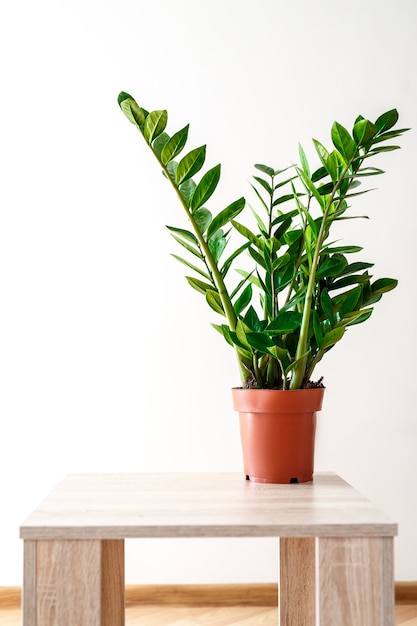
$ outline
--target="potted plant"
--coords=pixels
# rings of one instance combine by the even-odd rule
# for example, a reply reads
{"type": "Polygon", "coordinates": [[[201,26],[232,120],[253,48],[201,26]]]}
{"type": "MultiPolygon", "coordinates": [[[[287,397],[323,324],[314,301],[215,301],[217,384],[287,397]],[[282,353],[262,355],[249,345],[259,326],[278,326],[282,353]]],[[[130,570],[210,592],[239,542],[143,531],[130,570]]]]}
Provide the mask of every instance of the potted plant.
{"type": "Polygon", "coordinates": [[[336,225],[357,217],[351,214],[349,203],[353,197],[366,193],[361,187],[362,179],[384,173],[372,163],[380,153],[397,149],[390,141],[409,129],[397,129],[398,114],[395,108],[381,115],[374,123],[360,116],[354,122],[352,133],[336,121],[331,128],[332,149],[328,150],[320,141],[312,140],[319,163],[312,170],[303,148],[299,146],[299,165],[288,165],[283,170],[257,163],[252,186],[259,207],[248,212],[251,221],[244,223],[239,219],[247,204],[242,196],[214,215],[205,206],[215,191],[220,179],[220,163],[201,174],[207,153],[205,144],[183,154],[188,138],[188,125],[170,136],[166,132],[168,117],[166,110],[146,111],[129,94],[121,92],[118,99],[121,109],[140,132],[156,158],[168,182],[176,193],[188,221],[185,227],[168,226],[172,236],[186,253],[186,257],[173,255],[193,273],[186,277],[190,286],[204,296],[209,306],[222,318],[221,323],[213,325],[235,352],[242,386],[233,390],[234,406],[239,412],[245,474],[252,480],[260,482],[304,482],[313,479],[316,413],[321,407],[324,389],[321,379],[313,383],[313,372],[324,355],[338,343],[350,328],[369,319],[375,303],[398,284],[393,278],[374,279],[370,273],[371,263],[350,258],[362,250],[359,246],[342,243],[333,235],[336,225]],[[245,269],[239,267],[245,256],[245,269]],[[200,174],[198,183],[193,177],[200,174]]]}

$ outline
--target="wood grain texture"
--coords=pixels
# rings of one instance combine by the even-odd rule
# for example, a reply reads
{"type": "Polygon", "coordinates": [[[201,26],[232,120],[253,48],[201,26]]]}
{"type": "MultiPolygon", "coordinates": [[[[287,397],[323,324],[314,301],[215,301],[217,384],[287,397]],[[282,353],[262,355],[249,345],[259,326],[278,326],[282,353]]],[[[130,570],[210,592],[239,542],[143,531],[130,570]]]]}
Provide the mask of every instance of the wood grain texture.
{"type": "Polygon", "coordinates": [[[264,583],[252,584],[222,584],[174,585],[127,585],[125,592],[126,605],[133,604],[137,605],[141,604],[148,605],[154,604],[160,606],[166,605],[189,606],[268,606],[278,608],[278,585],[274,583],[264,583]]]}
{"type": "Polygon", "coordinates": [[[319,538],[319,572],[320,626],[350,626],[358,624],[362,626],[394,626],[394,591],[392,579],[392,569],[384,569],[387,564],[389,548],[387,544],[388,538],[319,538]],[[389,598],[385,598],[383,594],[388,594],[389,598]]]}
{"type": "Polygon", "coordinates": [[[37,591],[36,626],[87,626],[103,626],[101,618],[101,541],[69,540],[63,541],[37,541],[37,561],[36,584],[37,591]]]}
{"type": "Polygon", "coordinates": [[[315,538],[280,538],[280,608],[280,626],[316,626],[316,612],[315,599],[316,591],[315,568],[315,538]]]}
{"type": "Polygon", "coordinates": [[[171,474],[90,474],[70,475],[55,489],[21,526],[21,537],[25,539],[121,539],[133,537],[250,537],[273,536],[290,537],[335,536],[394,536],[398,526],[339,477],[333,474],[318,474],[312,483],[284,485],[255,484],[245,480],[241,474],[171,474]]]}
{"type": "Polygon", "coordinates": [[[125,593],[124,570],[124,540],[105,540],[101,542],[101,601],[101,626],[124,626],[125,612],[125,593]]]}
{"type": "MultiPolygon", "coordinates": [[[[262,606],[278,607],[278,585],[274,583],[247,583],[239,584],[199,584],[137,585],[129,584],[125,586],[125,599],[127,605],[134,604],[139,605],[144,604],[148,605],[215,606],[262,606]]],[[[395,582],[395,605],[417,605],[417,582],[411,581],[395,582]]],[[[21,605],[22,597],[21,588],[17,586],[10,587],[0,587],[0,610],[9,608],[18,609],[21,605]]]]}
{"type": "MultiPolygon", "coordinates": [[[[126,626],[165,626],[169,625],[184,626],[235,626],[277,626],[277,614],[276,609],[268,607],[226,607],[202,606],[198,607],[142,605],[137,606],[133,604],[126,607],[126,626]]],[[[396,607],[395,626],[417,626],[417,605],[400,605],[396,607]]],[[[0,609],[0,626],[21,626],[21,612],[19,608],[0,609]]]]}

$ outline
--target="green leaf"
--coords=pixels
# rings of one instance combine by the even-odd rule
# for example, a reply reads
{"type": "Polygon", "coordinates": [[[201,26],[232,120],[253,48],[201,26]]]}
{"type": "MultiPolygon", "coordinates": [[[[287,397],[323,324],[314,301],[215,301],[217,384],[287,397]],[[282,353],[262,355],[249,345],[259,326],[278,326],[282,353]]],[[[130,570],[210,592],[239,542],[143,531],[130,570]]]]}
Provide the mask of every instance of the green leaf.
{"type": "Polygon", "coordinates": [[[325,205],[325,201],[312,181],[305,173],[304,171],[299,168],[296,168],[297,173],[304,184],[308,190],[310,190],[313,195],[321,207],[324,208],[325,205]]]}
{"type": "Polygon", "coordinates": [[[250,282],[243,291],[239,297],[234,304],[234,309],[237,316],[248,306],[251,300],[252,296],[252,287],[250,282]]]}
{"type": "Polygon", "coordinates": [[[379,133],[386,131],[393,127],[397,123],[398,119],[398,112],[396,109],[392,109],[383,114],[376,119],[375,125],[379,133]]]}
{"type": "Polygon", "coordinates": [[[191,245],[181,238],[177,236],[173,233],[171,233],[171,236],[182,246],[188,251],[197,257],[201,260],[205,260],[199,249],[191,245]]]}
{"type": "Polygon", "coordinates": [[[233,346],[234,345],[230,335],[230,330],[228,326],[224,324],[222,325],[212,324],[212,327],[218,331],[225,339],[229,345],[233,346]]]}
{"type": "Polygon", "coordinates": [[[164,147],[161,154],[161,161],[165,166],[182,151],[186,143],[188,135],[189,126],[188,124],[182,129],[174,134],[164,147]]]}
{"type": "Polygon", "coordinates": [[[301,144],[299,142],[298,147],[301,165],[304,172],[307,177],[310,178],[310,170],[308,162],[303,148],[301,144]]]}
{"type": "Polygon", "coordinates": [[[176,161],[171,161],[167,166],[167,170],[170,177],[173,182],[175,183],[175,177],[178,164],[176,161]]]}
{"type": "Polygon", "coordinates": [[[218,229],[208,242],[209,249],[211,253],[216,264],[217,264],[222,253],[227,243],[226,237],[225,237],[222,229],[218,229]]]}
{"type": "Polygon", "coordinates": [[[159,136],[164,130],[167,124],[168,119],[166,110],[157,110],[150,113],[146,118],[144,126],[144,136],[148,143],[151,144],[155,138],[159,136]]]}
{"type": "Polygon", "coordinates": [[[316,276],[317,278],[332,277],[339,276],[346,266],[348,262],[343,257],[339,256],[331,256],[333,257],[326,258],[320,265],[317,270],[316,276]]]}
{"type": "Polygon", "coordinates": [[[177,185],[179,185],[190,178],[200,170],[204,164],[206,153],[206,146],[204,145],[193,150],[180,160],[176,173],[176,177],[175,181],[177,185]]]}
{"type": "Polygon", "coordinates": [[[399,280],[388,278],[382,278],[377,280],[371,285],[372,293],[375,294],[382,294],[392,290],[397,286],[399,280]]]}
{"type": "Polygon", "coordinates": [[[320,349],[324,350],[329,348],[339,341],[340,341],[343,336],[345,332],[345,327],[341,326],[343,327],[338,327],[333,329],[324,335],[320,349]]]}
{"type": "Polygon", "coordinates": [[[277,334],[283,334],[294,331],[298,329],[301,323],[302,318],[302,314],[296,311],[281,311],[268,325],[265,332],[272,335],[277,334]]]}
{"type": "Polygon", "coordinates": [[[269,195],[272,195],[272,188],[267,181],[266,182],[263,178],[256,176],[252,177],[266,190],[269,195]]]}
{"type": "MultiPolygon", "coordinates": [[[[337,161],[332,153],[331,155],[322,143],[317,140],[313,139],[314,144],[318,155],[326,171],[330,176],[334,183],[337,179],[337,161]]],[[[317,172],[315,172],[313,176],[317,176],[317,172]]]]}
{"type": "Polygon", "coordinates": [[[355,253],[360,252],[363,248],[359,246],[355,246],[351,245],[353,246],[340,246],[325,248],[323,252],[325,254],[332,254],[336,253],[343,254],[355,253]]]}
{"type": "Polygon", "coordinates": [[[243,346],[250,349],[250,345],[248,341],[247,342],[246,333],[250,331],[249,330],[242,320],[238,319],[236,326],[236,335],[238,339],[242,346],[243,346]]]}
{"type": "Polygon", "coordinates": [[[260,332],[262,329],[262,324],[255,310],[251,304],[247,310],[244,319],[244,323],[249,327],[251,331],[256,332],[260,332]]]}
{"type": "Polygon", "coordinates": [[[211,284],[206,283],[196,278],[188,276],[186,276],[186,279],[190,285],[192,287],[197,291],[205,295],[209,290],[213,290],[213,285],[211,284]]]}
{"type": "Polygon", "coordinates": [[[248,242],[247,242],[235,250],[227,259],[224,263],[222,267],[221,272],[222,276],[225,277],[231,266],[234,259],[238,256],[245,250],[249,247],[250,243],[248,242]]]}
{"type": "Polygon", "coordinates": [[[265,173],[271,177],[273,177],[275,173],[274,169],[268,166],[261,164],[255,164],[255,168],[265,173]]]}
{"type": "Polygon", "coordinates": [[[354,156],[356,151],[356,147],[354,142],[348,131],[342,125],[335,121],[331,130],[331,135],[333,143],[336,148],[341,154],[345,159],[348,163],[354,156]]]}
{"type": "Polygon", "coordinates": [[[174,254],[170,255],[180,262],[193,270],[201,275],[205,278],[209,280],[210,280],[210,276],[205,272],[196,266],[192,264],[183,258],[174,254]]]}
{"type": "Polygon", "coordinates": [[[196,210],[193,215],[194,220],[200,233],[204,233],[207,229],[212,220],[212,215],[208,209],[202,207],[196,210]]]}
{"type": "Polygon", "coordinates": [[[353,136],[357,146],[362,146],[371,140],[378,132],[378,128],[368,120],[362,119],[355,123],[353,130],[353,136]]]}
{"type": "Polygon", "coordinates": [[[367,311],[356,317],[357,316],[354,317],[352,321],[347,324],[346,325],[346,326],[350,326],[362,323],[368,319],[369,319],[372,313],[373,309],[372,308],[367,311]]]}
{"type": "Polygon", "coordinates": [[[201,179],[195,190],[191,199],[191,210],[194,212],[204,204],[211,196],[214,192],[219,182],[221,166],[222,165],[218,164],[207,172],[201,179]]]}
{"type": "MultiPolygon", "coordinates": [[[[190,178],[184,182],[179,186],[179,190],[182,197],[188,208],[190,206],[192,197],[196,188],[196,184],[193,179],[190,178]]],[[[166,168],[170,169],[171,164],[175,163],[175,161],[171,161],[166,168]]],[[[175,183],[175,176],[174,181],[175,183]]]]}
{"type": "Polygon", "coordinates": [[[207,240],[209,241],[221,227],[230,222],[242,211],[245,205],[245,199],[242,197],[232,203],[224,209],[215,217],[213,219],[208,229],[207,234],[207,240]]]}
{"type": "Polygon", "coordinates": [[[130,95],[125,92],[121,92],[119,95],[118,100],[119,105],[123,112],[129,120],[134,124],[141,129],[142,128],[146,118],[145,112],[136,102],[130,95]]]}
{"type": "Polygon", "coordinates": [[[320,295],[320,303],[324,313],[325,313],[326,317],[333,326],[334,322],[333,303],[329,295],[327,290],[323,289],[320,295]]]}
{"type": "Polygon", "coordinates": [[[339,310],[339,315],[342,319],[346,314],[351,313],[355,310],[358,304],[362,294],[362,287],[358,286],[350,291],[344,295],[341,306],[339,310]]]}
{"type": "Polygon", "coordinates": [[[370,263],[362,262],[353,262],[355,263],[348,264],[341,274],[342,275],[353,274],[353,273],[373,267],[374,264],[370,263]]]}
{"type": "Polygon", "coordinates": [[[273,341],[269,337],[262,333],[256,332],[250,332],[245,334],[247,342],[251,345],[250,346],[257,351],[266,354],[270,354],[270,348],[274,347],[273,341]]]}
{"type": "Polygon", "coordinates": [[[161,157],[161,153],[164,147],[169,140],[170,139],[168,134],[164,132],[162,132],[155,140],[153,144],[153,149],[159,159],[161,157]]]}
{"type": "Polygon", "coordinates": [[[218,292],[212,290],[208,290],[206,293],[206,300],[210,307],[216,312],[224,316],[225,314],[221,300],[219,295],[218,292]]]}
{"type": "Polygon", "coordinates": [[[198,241],[194,234],[187,230],[170,226],[166,226],[168,230],[182,237],[182,238],[196,246],[198,249],[198,241]]]}

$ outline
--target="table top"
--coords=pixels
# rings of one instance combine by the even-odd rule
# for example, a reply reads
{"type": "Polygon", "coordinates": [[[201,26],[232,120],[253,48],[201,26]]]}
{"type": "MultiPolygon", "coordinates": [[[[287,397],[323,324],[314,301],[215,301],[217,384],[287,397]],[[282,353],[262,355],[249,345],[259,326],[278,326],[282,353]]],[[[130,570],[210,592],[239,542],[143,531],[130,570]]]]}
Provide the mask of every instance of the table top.
{"type": "Polygon", "coordinates": [[[395,536],[398,526],[340,477],[332,473],[316,474],[312,483],[281,485],[250,483],[241,473],[182,473],[146,474],[71,474],[64,479],[21,525],[20,536],[24,539],[98,539],[168,537],[321,537],[395,536]]]}

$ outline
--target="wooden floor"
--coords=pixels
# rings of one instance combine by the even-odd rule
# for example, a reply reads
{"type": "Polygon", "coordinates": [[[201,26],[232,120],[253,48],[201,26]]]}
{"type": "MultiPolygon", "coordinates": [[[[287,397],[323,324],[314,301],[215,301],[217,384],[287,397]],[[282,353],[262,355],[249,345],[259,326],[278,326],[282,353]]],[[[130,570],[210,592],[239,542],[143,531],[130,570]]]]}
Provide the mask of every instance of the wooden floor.
{"type": "MultiPolygon", "coordinates": [[[[202,626],[206,625],[215,626],[277,626],[277,609],[269,607],[209,607],[205,608],[165,606],[133,606],[126,607],[126,626],[202,626]]],[[[396,605],[396,626],[417,626],[417,605],[396,605]]],[[[17,609],[0,609],[0,626],[21,626],[21,612],[17,609]]]]}

